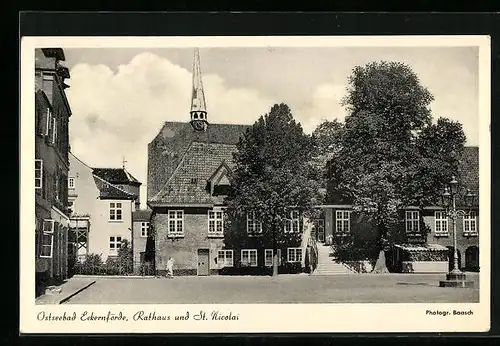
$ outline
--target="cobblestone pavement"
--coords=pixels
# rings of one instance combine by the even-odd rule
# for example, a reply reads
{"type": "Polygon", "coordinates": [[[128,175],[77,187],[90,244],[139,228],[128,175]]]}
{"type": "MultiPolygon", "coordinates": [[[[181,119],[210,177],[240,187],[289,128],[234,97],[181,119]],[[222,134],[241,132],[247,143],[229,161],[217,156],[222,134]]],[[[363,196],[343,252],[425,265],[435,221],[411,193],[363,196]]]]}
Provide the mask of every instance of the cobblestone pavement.
{"type": "Polygon", "coordinates": [[[381,275],[369,274],[322,276],[294,275],[281,275],[277,277],[259,276],[239,276],[177,277],[173,279],[159,278],[116,278],[108,277],[96,278],[96,283],[67,301],[66,304],[146,304],[150,303],[163,304],[171,303],[176,304],[188,303],[192,304],[259,303],[438,303],[479,302],[479,278],[477,273],[468,274],[468,279],[475,281],[474,289],[458,288],[438,288],[439,280],[445,279],[445,275],[429,274],[385,274],[381,275]]]}

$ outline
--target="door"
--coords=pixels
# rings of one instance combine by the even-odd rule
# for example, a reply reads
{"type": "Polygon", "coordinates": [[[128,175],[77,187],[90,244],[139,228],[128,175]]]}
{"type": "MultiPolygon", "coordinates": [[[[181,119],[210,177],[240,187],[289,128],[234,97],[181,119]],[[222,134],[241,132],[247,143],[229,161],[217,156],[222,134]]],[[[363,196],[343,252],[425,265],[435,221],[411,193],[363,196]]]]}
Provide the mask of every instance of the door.
{"type": "Polygon", "coordinates": [[[466,266],[467,270],[475,271],[479,271],[479,248],[476,246],[471,246],[466,249],[465,254],[465,258],[466,266]]]}
{"type": "Polygon", "coordinates": [[[197,275],[200,276],[205,276],[209,275],[209,249],[198,249],[198,262],[197,275]]]}
{"type": "Polygon", "coordinates": [[[316,224],[317,240],[320,242],[325,242],[325,233],[324,220],[322,219],[318,219],[316,220],[316,224]]]}

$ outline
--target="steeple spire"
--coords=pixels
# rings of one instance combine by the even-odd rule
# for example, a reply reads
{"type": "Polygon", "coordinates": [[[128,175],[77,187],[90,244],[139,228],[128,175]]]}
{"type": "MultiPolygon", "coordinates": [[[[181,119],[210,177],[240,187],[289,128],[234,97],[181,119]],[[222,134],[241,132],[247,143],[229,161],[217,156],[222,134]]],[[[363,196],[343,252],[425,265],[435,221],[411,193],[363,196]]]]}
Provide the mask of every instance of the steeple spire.
{"type": "Polygon", "coordinates": [[[195,130],[205,130],[208,125],[207,116],[206,105],[203,85],[202,80],[202,74],[200,64],[199,48],[195,48],[193,63],[192,88],[192,94],[190,115],[191,117],[191,123],[195,130]]]}

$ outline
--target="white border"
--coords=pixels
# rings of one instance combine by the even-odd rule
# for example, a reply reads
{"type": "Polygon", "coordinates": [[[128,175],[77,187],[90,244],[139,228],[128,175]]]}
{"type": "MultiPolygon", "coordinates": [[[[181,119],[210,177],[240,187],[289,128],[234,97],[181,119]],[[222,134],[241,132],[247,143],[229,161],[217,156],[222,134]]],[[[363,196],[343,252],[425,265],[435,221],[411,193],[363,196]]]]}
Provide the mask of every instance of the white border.
{"type": "Polygon", "coordinates": [[[21,203],[20,214],[20,333],[121,333],[140,333],[245,332],[474,332],[488,331],[490,327],[490,132],[490,36],[354,36],[333,37],[329,36],[241,37],[23,37],[21,41],[21,155],[20,190],[21,203]],[[450,47],[479,46],[479,101],[480,213],[481,230],[480,235],[480,303],[470,304],[274,304],[187,305],[183,304],[159,305],[35,305],[34,293],[35,251],[33,232],[35,223],[34,188],[34,100],[33,96],[34,74],[34,47],[90,48],[105,48],[132,47],[136,48],[183,47],[320,47],[324,46],[361,47],[450,47]],[[201,323],[192,319],[185,321],[177,321],[123,322],[48,322],[38,321],[36,317],[41,310],[55,314],[81,312],[87,310],[99,314],[111,311],[132,315],[135,311],[142,310],[171,315],[204,310],[209,312],[215,309],[240,315],[237,321],[205,321],[201,323]],[[474,310],[473,316],[425,316],[426,309],[441,310],[474,310]]]}

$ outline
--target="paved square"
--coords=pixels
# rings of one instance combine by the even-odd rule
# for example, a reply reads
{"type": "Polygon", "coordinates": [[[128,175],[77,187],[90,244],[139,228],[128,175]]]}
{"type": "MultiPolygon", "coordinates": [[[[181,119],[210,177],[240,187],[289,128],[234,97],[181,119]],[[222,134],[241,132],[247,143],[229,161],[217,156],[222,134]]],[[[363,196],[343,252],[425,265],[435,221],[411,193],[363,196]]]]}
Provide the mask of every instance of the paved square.
{"type": "Polygon", "coordinates": [[[467,276],[476,283],[473,289],[460,288],[438,288],[439,280],[445,279],[445,274],[385,274],[381,275],[371,274],[320,276],[296,275],[281,275],[277,277],[259,276],[241,276],[177,277],[173,279],[159,278],[116,278],[108,277],[96,278],[96,283],[67,301],[66,304],[178,304],[187,303],[192,304],[259,303],[442,303],[479,302],[479,277],[476,272],[467,276]]]}

